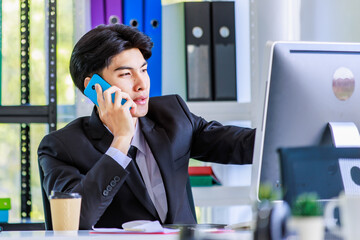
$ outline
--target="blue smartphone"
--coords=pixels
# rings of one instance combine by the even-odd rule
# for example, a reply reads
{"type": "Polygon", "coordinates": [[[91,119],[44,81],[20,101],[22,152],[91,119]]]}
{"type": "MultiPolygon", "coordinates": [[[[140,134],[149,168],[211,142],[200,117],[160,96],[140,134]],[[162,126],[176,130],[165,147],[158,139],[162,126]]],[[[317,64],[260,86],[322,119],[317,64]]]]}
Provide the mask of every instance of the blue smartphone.
{"type": "MultiPolygon", "coordinates": [[[[92,102],[98,106],[96,90],[95,89],[95,84],[99,83],[98,84],[101,86],[103,92],[111,86],[109,83],[108,83],[101,77],[97,74],[94,74],[88,84],[84,91],[84,93],[92,102]]],[[[112,102],[114,102],[115,97],[115,93],[113,93],[112,96],[112,102]]],[[[121,104],[123,104],[127,101],[124,99],[123,98],[121,104]]]]}

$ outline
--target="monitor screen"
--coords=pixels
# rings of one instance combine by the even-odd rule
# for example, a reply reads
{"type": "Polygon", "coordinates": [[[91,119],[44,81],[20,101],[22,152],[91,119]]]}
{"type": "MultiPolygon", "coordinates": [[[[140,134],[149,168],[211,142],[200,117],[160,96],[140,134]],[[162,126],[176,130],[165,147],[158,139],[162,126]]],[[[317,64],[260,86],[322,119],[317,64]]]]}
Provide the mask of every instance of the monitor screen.
{"type": "Polygon", "coordinates": [[[258,185],[264,183],[271,184],[275,190],[281,190],[281,181],[277,148],[284,147],[317,146],[324,142],[329,122],[352,122],[360,129],[360,44],[343,43],[293,42],[275,42],[268,45],[269,67],[264,78],[264,84],[265,96],[262,102],[260,117],[258,123],[255,144],[252,177],[253,184],[251,196],[257,198],[258,194],[258,185]]]}

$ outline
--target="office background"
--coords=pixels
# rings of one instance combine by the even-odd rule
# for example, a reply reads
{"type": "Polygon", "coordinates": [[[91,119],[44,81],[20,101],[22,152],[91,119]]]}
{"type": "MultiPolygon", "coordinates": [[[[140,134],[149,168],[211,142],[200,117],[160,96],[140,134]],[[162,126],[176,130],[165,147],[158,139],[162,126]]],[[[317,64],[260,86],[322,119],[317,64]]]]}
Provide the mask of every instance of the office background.
{"type": "MultiPolygon", "coordinates": [[[[269,40],[290,40],[360,42],[360,17],[357,12],[360,7],[360,2],[355,0],[235,0],[237,101],[215,101],[189,102],[189,107],[194,113],[202,116],[208,120],[216,119],[225,124],[231,124],[256,127],[258,114],[257,100],[261,94],[261,75],[266,64],[264,57],[265,43],[269,40]]],[[[90,0],[58,0],[57,5],[57,83],[58,129],[76,117],[89,114],[92,105],[75,90],[68,71],[68,63],[73,44],[90,28],[89,16],[90,0]]],[[[2,46],[1,105],[20,105],[20,6],[24,1],[2,0],[2,46]]],[[[12,197],[12,209],[10,213],[10,221],[17,221],[21,219],[20,208],[20,133],[20,124],[0,124],[0,197],[12,197]]],[[[45,28],[45,5],[43,0],[31,0],[30,5],[30,90],[30,103],[34,105],[47,105],[46,89],[45,28]]],[[[31,185],[32,205],[31,218],[35,221],[43,221],[43,214],[40,184],[38,174],[36,149],[40,141],[47,131],[47,124],[30,124],[31,128],[30,136],[31,144],[31,185]]],[[[235,207],[223,206],[215,207],[202,207],[200,217],[200,222],[207,222],[230,223],[239,221],[240,217],[249,218],[250,211],[247,207],[239,206],[235,207]]],[[[225,186],[248,186],[250,182],[250,176],[251,166],[224,166],[214,165],[214,170],[225,186]]],[[[164,6],[182,1],[162,0],[164,6]]],[[[162,49],[163,55],[167,53],[166,49],[162,49]]],[[[169,79],[163,79],[163,83],[169,79]]]]}

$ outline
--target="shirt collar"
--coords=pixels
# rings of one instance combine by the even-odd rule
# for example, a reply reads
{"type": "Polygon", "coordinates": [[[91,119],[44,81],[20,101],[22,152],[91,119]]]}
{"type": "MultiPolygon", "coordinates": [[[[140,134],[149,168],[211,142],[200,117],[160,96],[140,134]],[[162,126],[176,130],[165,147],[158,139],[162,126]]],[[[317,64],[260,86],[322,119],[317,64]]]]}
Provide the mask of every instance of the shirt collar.
{"type": "Polygon", "coordinates": [[[141,131],[140,127],[140,123],[138,120],[135,129],[134,137],[132,138],[131,145],[137,147],[138,151],[143,152],[141,153],[145,154],[145,141],[144,136],[141,131]]]}

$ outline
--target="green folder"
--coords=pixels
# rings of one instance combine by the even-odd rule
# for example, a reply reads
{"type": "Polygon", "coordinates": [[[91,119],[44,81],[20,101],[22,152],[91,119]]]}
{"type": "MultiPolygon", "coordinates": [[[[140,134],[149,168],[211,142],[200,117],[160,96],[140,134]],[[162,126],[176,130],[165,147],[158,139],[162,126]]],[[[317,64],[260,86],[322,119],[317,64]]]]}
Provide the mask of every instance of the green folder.
{"type": "Polygon", "coordinates": [[[209,175],[205,175],[203,176],[190,176],[190,183],[192,187],[207,186],[221,185],[220,184],[219,180],[213,176],[209,175]]]}
{"type": "Polygon", "coordinates": [[[11,208],[11,199],[9,198],[0,198],[0,210],[10,210],[11,208]]]}

